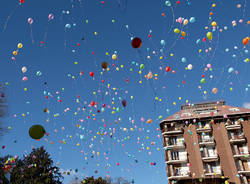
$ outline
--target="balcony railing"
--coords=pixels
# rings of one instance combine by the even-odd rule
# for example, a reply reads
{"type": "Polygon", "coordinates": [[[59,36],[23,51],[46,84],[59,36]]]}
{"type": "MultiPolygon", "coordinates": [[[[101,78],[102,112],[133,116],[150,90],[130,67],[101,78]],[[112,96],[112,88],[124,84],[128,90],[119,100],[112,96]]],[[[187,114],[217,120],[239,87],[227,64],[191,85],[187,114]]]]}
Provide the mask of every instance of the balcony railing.
{"type": "Polygon", "coordinates": [[[249,153],[245,152],[245,153],[234,154],[234,158],[238,158],[243,160],[247,160],[249,157],[250,156],[249,153]]]}
{"type": "Polygon", "coordinates": [[[177,144],[171,145],[167,144],[164,148],[166,150],[176,150],[185,148],[185,146],[182,142],[181,144],[177,144]]]}
{"type": "Polygon", "coordinates": [[[188,175],[182,174],[184,175],[180,175],[172,176],[168,177],[169,180],[173,180],[184,179],[188,179],[191,177],[188,175]]]}
{"type": "Polygon", "coordinates": [[[162,135],[168,135],[181,134],[183,133],[183,129],[179,128],[172,128],[168,129],[164,132],[163,131],[162,135]]]}
{"type": "Polygon", "coordinates": [[[200,127],[196,129],[198,133],[205,132],[211,132],[213,130],[209,127],[200,127]]]}
{"type": "Polygon", "coordinates": [[[213,162],[218,161],[218,155],[211,155],[209,156],[205,157],[207,156],[202,157],[202,160],[205,162],[213,162]]]}
{"type": "Polygon", "coordinates": [[[226,128],[228,130],[234,130],[241,129],[241,125],[239,124],[230,124],[232,125],[227,125],[226,128]]]}
{"type": "Polygon", "coordinates": [[[173,164],[171,165],[175,164],[178,164],[187,163],[187,158],[184,159],[172,160],[165,161],[167,162],[164,163],[169,164],[173,164]]]}
{"type": "Polygon", "coordinates": [[[230,141],[229,139],[230,143],[242,143],[246,142],[246,138],[245,140],[244,135],[243,137],[239,136],[240,137],[235,137],[230,139],[230,141]]]}
{"type": "Polygon", "coordinates": [[[238,171],[238,174],[242,174],[248,176],[250,176],[250,171],[238,171]]]}

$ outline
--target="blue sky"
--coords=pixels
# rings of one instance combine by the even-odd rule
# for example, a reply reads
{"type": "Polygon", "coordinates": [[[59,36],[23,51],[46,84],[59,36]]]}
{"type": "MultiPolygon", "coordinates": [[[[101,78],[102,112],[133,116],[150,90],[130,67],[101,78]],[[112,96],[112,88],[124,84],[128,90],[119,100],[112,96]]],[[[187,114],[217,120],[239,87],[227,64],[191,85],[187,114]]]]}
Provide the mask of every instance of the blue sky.
{"type": "Polygon", "coordinates": [[[156,183],[167,183],[166,167],[164,163],[164,153],[162,149],[162,139],[158,130],[161,117],[165,118],[179,110],[181,104],[224,99],[228,105],[241,106],[249,106],[250,71],[249,54],[249,45],[243,46],[242,39],[249,37],[249,5],[246,0],[205,0],[201,1],[181,0],[179,5],[176,1],[170,0],[172,6],[166,6],[165,1],[151,0],[142,1],[122,0],[107,1],[91,0],[53,0],[34,1],[26,0],[21,6],[17,0],[3,1],[0,8],[0,51],[1,60],[0,75],[1,83],[5,84],[7,97],[9,105],[9,116],[4,119],[5,127],[11,129],[1,140],[0,146],[5,145],[6,149],[1,149],[0,155],[12,154],[21,156],[30,152],[32,147],[45,146],[55,162],[65,171],[72,171],[70,176],[64,175],[66,184],[75,174],[81,177],[88,176],[108,176],[115,177],[122,176],[137,183],[151,184],[156,183]],[[29,137],[28,130],[33,124],[42,124],[49,134],[39,141],[33,140],[29,137]],[[131,37],[140,37],[143,45],[138,49],[134,49],[131,45],[131,37]],[[179,17],[189,20],[194,16],[195,22],[185,25],[175,22],[179,17]],[[104,61],[108,62],[110,71],[103,71],[100,64],[104,61]],[[182,40],[180,35],[173,32],[177,28],[187,34],[182,40]],[[18,55],[13,56],[13,51],[17,50],[18,43],[22,43],[24,48],[18,49],[18,55]],[[207,32],[212,32],[213,38],[209,41],[206,37],[207,32]],[[151,80],[144,77],[151,71],[154,76],[151,80]],[[214,21],[218,24],[214,30],[210,24],[214,21]],[[49,21],[47,16],[54,13],[54,19],[49,21]],[[92,101],[97,102],[96,107],[88,106],[92,101]],[[125,99],[128,105],[124,108],[121,103],[125,99]],[[28,18],[33,18],[33,25],[28,23],[28,18]],[[117,53],[117,60],[112,60],[112,55],[117,53]],[[219,89],[216,94],[211,93],[213,88],[219,89]],[[26,73],[21,73],[24,66],[28,68],[26,73]],[[164,71],[167,66],[171,68],[170,72],[164,71]],[[94,72],[94,78],[89,76],[89,72],[94,72]],[[43,113],[44,108],[48,109],[50,113],[43,113]],[[202,74],[206,82],[201,84],[202,74]],[[28,77],[27,81],[21,81],[24,76],[28,77]],[[153,120],[151,124],[145,123],[149,119],[153,120]],[[66,28],[65,24],[70,24],[72,28],[66,28]],[[144,68],[140,71],[140,64],[144,64],[144,68]],[[207,69],[207,64],[211,64],[211,69],[207,69]],[[192,65],[191,71],[185,68],[192,65]],[[165,40],[165,45],[161,44],[161,40],[165,40]],[[231,21],[236,21],[235,27],[231,21]],[[78,168],[77,174],[73,171],[78,168]],[[102,104],[106,105],[102,110],[102,104]],[[210,11],[214,14],[209,16],[210,11]]]}

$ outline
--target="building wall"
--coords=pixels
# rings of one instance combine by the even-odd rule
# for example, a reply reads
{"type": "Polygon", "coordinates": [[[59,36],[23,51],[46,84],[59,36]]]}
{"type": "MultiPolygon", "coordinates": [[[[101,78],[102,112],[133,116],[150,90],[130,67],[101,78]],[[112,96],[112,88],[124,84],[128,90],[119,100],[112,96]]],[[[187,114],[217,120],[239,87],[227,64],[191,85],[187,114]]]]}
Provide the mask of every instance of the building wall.
{"type": "Polygon", "coordinates": [[[223,169],[224,175],[224,176],[230,178],[229,181],[230,182],[235,182],[235,184],[241,184],[240,180],[236,175],[238,174],[237,171],[234,158],[233,155],[228,137],[226,128],[224,123],[222,122],[220,123],[214,124],[212,125],[213,131],[213,135],[216,142],[216,144],[217,152],[220,158],[220,163],[222,171],[223,169]]]}
{"type": "Polygon", "coordinates": [[[243,129],[243,131],[247,140],[248,151],[249,149],[250,151],[250,121],[243,121],[245,122],[241,122],[243,129]]]}
{"type": "Polygon", "coordinates": [[[186,144],[186,148],[188,155],[189,163],[191,164],[190,167],[190,171],[193,177],[194,176],[195,178],[199,178],[203,176],[204,175],[204,171],[203,164],[199,147],[198,139],[196,131],[196,127],[195,125],[191,125],[188,127],[184,127],[184,140],[186,144]]]}

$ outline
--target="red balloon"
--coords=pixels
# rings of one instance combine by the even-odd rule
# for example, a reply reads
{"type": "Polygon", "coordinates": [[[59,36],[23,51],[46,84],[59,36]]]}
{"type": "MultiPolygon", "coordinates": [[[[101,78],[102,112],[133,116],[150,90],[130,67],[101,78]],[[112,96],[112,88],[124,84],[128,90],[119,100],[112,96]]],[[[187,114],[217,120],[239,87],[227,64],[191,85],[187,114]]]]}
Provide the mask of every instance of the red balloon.
{"type": "Polygon", "coordinates": [[[94,77],[94,72],[90,72],[89,75],[92,77],[94,77]]]}
{"type": "Polygon", "coordinates": [[[20,4],[24,3],[24,0],[19,0],[19,3],[22,3],[20,4]]]}
{"type": "Polygon", "coordinates": [[[126,99],[125,101],[124,99],[122,102],[123,107],[126,107],[127,103],[126,99]]]}
{"type": "Polygon", "coordinates": [[[131,43],[132,47],[135,48],[140,48],[142,44],[142,40],[140,38],[136,37],[134,38],[133,39],[131,43]]]}
{"type": "Polygon", "coordinates": [[[92,106],[96,105],[95,104],[95,102],[93,101],[89,104],[92,106]]]}
{"type": "Polygon", "coordinates": [[[168,65],[165,69],[166,72],[170,72],[171,69],[168,65]]]}

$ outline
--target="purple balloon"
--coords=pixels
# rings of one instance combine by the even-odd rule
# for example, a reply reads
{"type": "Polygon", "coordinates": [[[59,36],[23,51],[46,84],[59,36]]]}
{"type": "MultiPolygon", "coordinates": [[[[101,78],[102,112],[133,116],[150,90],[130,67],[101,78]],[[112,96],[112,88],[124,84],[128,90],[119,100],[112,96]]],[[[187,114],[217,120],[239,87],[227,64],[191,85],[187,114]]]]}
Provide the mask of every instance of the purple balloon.
{"type": "Polygon", "coordinates": [[[52,13],[48,15],[48,19],[49,21],[54,19],[54,15],[52,13]]]}

